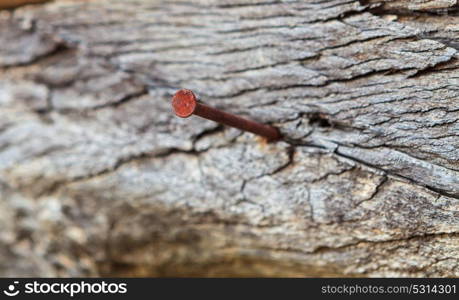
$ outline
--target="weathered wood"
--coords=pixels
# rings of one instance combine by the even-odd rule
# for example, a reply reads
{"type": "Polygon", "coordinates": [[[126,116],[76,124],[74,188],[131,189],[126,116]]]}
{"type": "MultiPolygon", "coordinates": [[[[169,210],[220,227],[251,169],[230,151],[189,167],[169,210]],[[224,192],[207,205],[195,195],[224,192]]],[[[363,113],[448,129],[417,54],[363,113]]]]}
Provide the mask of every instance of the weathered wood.
{"type": "Polygon", "coordinates": [[[79,276],[83,275],[178,276],[459,276],[459,33],[457,0],[398,1],[206,1],[60,1],[0,12],[0,228],[0,276],[79,276]],[[253,135],[196,118],[184,120],[174,117],[170,107],[170,96],[179,88],[188,88],[211,104],[279,127],[286,140],[268,145],[253,135]]]}
{"type": "Polygon", "coordinates": [[[23,5],[29,4],[40,3],[50,1],[48,0],[0,0],[0,9],[5,9],[5,8],[9,9],[16,8],[23,5]]]}

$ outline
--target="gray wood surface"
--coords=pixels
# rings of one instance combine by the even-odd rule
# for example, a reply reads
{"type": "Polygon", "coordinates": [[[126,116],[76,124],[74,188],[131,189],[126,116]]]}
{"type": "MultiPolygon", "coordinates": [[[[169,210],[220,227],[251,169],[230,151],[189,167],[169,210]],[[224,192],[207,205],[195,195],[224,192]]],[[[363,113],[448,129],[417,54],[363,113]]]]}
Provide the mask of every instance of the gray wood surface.
{"type": "Polygon", "coordinates": [[[267,0],[185,1],[107,0],[78,1],[61,0],[0,11],[0,276],[459,276],[459,20],[457,0],[379,1],[273,1],[267,0]],[[172,115],[170,97],[179,88],[191,89],[208,104],[279,127],[285,139],[269,145],[257,137],[195,117],[184,120],[172,115]]]}

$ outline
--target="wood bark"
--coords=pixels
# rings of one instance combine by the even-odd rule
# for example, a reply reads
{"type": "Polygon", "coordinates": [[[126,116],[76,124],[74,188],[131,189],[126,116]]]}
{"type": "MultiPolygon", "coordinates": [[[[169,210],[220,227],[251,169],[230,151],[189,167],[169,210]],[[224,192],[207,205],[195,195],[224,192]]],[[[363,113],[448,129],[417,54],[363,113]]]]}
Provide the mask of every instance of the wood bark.
{"type": "Polygon", "coordinates": [[[0,11],[0,276],[459,276],[459,24],[457,0],[332,1],[210,0],[170,1],[61,0],[0,11]],[[181,87],[191,89],[208,104],[278,127],[285,138],[281,142],[268,144],[252,135],[195,117],[184,120],[174,116],[169,105],[172,94],[181,87]]]}

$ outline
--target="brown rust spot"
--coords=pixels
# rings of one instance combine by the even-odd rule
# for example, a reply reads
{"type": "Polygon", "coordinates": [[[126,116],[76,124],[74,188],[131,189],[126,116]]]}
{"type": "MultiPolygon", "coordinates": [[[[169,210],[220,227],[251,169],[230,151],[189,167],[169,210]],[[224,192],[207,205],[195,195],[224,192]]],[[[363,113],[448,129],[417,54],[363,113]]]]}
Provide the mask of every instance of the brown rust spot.
{"type": "Polygon", "coordinates": [[[196,109],[197,103],[196,97],[192,91],[186,89],[182,89],[177,92],[173,97],[172,101],[172,105],[176,115],[182,118],[186,118],[192,115],[196,109]]]}

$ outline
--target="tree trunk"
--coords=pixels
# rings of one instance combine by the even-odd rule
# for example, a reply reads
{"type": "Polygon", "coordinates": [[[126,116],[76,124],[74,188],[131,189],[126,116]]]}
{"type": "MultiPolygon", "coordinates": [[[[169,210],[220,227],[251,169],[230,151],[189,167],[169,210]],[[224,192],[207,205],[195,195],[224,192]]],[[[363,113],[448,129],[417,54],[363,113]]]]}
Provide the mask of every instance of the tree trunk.
{"type": "Polygon", "coordinates": [[[198,0],[189,1],[61,0],[0,11],[0,276],[459,276],[459,43],[458,6],[454,0],[334,1],[198,0]],[[284,140],[269,144],[255,136],[196,117],[178,119],[171,110],[170,97],[180,88],[192,89],[207,104],[280,128],[284,140]]]}

